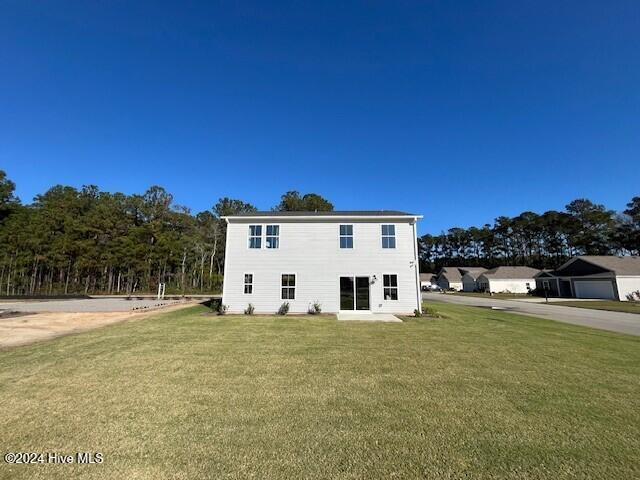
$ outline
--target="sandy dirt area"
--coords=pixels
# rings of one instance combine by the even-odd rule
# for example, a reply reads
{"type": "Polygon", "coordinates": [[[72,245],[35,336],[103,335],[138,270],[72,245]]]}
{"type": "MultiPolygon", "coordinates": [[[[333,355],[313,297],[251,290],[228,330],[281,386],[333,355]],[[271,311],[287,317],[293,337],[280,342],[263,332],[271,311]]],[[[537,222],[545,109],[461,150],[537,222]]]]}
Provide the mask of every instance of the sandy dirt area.
{"type": "Polygon", "coordinates": [[[149,309],[137,311],[101,312],[52,312],[29,314],[10,317],[0,318],[0,349],[25,345],[58,337],[90,330],[119,322],[143,319],[155,314],[173,311],[195,305],[198,302],[185,302],[167,306],[163,308],[149,309]]]}

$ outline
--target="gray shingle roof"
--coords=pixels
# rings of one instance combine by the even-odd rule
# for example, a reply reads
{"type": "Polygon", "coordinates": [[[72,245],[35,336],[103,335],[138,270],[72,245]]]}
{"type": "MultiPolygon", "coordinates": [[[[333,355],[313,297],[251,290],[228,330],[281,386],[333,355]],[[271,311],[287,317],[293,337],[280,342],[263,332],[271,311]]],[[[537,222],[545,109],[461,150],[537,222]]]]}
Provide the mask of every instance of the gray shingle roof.
{"type": "Polygon", "coordinates": [[[482,274],[488,278],[493,279],[527,279],[532,278],[540,272],[540,270],[524,266],[500,266],[486,271],[482,274]]]}
{"type": "Polygon", "coordinates": [[[310,216],[364,216],[379,217],[402,216],[417,216],[417,215],[410,213],[394,210],[354,210],[348,211],[343,211],[265,211],[261,211],[246,213],[242,213],[228,216],[229,218],[238,217],[287,217],[310,216]]]}
{"type": "Polygon", "coordinates": [[[627,256],[623,257],[613,256],[579,256],[578,258],[586,261],[605,269],[613,271],[618,275],[640,275],[640,257],[636,256],[627,256]]]}
{"type": "Polygon", "coordinates": [[[487,271],[487,269],[482,267],[461,267],[458,269],[462,272],[463,276],[464,274],[468,274],[475,279],[476,278],[481,274],[487,271]]]}

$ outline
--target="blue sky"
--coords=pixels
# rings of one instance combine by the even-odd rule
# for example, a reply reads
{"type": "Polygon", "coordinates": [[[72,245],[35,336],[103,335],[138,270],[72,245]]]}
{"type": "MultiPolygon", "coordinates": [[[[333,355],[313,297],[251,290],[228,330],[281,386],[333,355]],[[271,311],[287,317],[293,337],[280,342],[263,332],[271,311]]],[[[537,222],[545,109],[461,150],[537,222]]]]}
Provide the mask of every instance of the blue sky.
{"type": "Polygon", "coordinates": [[[423,214],[421,233],[490,222],[497,216],[561,208],[572,199],[585,196],[619,211],[640,189],[640,4],[636,1],[591,2],[488,1],[238,2],[41,2],[13,0],[0,3],[0,165],[18,185],[18,194],[25,202],[54,184],[95,184],[108,191],[139,192],[156,183],[172,192],[177,202],[198,211],[210,208],[220,196],[238,197],[265,210],[273,206],[286,189],[321,193],[341,209],[401,209],[423,214]]]}

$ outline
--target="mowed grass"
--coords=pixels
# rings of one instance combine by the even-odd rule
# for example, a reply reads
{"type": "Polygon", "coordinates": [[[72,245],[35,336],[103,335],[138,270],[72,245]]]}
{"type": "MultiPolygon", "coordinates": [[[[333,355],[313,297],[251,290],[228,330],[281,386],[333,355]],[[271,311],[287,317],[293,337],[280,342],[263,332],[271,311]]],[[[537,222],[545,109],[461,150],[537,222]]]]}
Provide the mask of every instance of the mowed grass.
{"type": "Polygon", "coordinates": [[[550,303],[553,305],[568,306],[582,308],[623,312],[640,314],[640,302],[618,301],[596,301],[563,301],[550,303]]]}
{"type": "Polygon", "coordinates": [[[194,478],[397,478],[628,479],[640,477],[640,339],[484,309],[449,305],[436,305],[443,318],[408,319],[402,324],[339,322],[333,317],[264,317],[206,316],[202,306],[0,353],[0,441],[3,452],[26,451],[72,453],[78,451],[103,452],[103,465],[0,465],[1,478],[189,479],[194,478]]]}

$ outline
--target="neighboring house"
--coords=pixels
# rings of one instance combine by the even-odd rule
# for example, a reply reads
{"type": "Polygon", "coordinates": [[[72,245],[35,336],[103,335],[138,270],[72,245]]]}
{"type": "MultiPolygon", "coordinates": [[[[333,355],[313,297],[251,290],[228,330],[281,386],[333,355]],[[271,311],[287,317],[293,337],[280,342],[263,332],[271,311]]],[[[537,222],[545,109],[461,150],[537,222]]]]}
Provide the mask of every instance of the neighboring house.
{"type": "Polygon", "coordinates": [[[488,270],[481,267],[461,267],[460,269],[462,273],[462,290],[466,292],[473,292],[478,290],[478,286],[477,281],[478,276],[488,270]]]}
{"type": "Polygon", "coordinates": [[[427,290],[436,285],[435,276],[433,273],[420,273],[420,286],[422,290],[427,290]]]}
{"type": "Polygon", "coordinates": [[[462,278],[465,272],[474,272],[485,269],[478,267],[466,267],[442,267],[437,276],[436,281],[437,285],[446,290],[450,289],[459,291],[463,290],[463,280],[462,278]]]}
{"type": "Polygon", "coordinates": [[[462,290],[462,275],[458,267],[442,267],[438,273],[436,281],[438,286],[445,290],[453,289],[458,291],[462,290]]]}
{"type": "Polygon", "coordinates": [[[533,268],[521,266],[501,266],[486,271],[477,277],[478,290],[496,293],[527,293],[536,287],[536,281],[535,277],[540,271],[533,268]]]}
{"type": "Polygon", "coordinates": [[[536,277],[536,287],[541,290],[548,289],[550,296],[583,298],[608,299],[626,301],[627,295],[640,290],[640,257],[596,256],[577,256],[568,261],[553,272],[549,271],[540,272],[536,277]]]}
{"type": "Polygon", "coordinates": [[[306,313],[313,303],[319,302],[323,312],[351,311],[397,313],[410,313],[421,308],[418,267],[416,223],[422,216],[396,211],[335,211],[331,212],[257,212],[224,217],[227,223],[226,252],[222,301],[230,313],[242,313],[251,302],[257,313],[275,313],[284,302],[289,302],[291,313],[306,313]]]}

